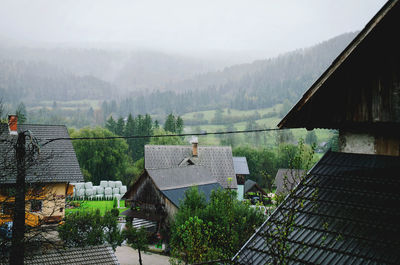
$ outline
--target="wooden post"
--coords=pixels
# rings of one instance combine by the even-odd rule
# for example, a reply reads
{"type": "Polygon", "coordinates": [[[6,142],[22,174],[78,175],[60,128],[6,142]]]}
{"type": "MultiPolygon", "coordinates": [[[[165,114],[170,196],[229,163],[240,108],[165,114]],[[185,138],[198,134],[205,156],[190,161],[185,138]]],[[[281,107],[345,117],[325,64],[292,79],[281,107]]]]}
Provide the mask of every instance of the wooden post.
{"type": "Polygon", "coordinates": [[[25,133],[22,132],[18,134],[16,149],[16,154],[17,172],[16,183],[15,206],[13,216],[13,222],[10,259],[10,264],[20,265],[24,265],[24,258],[25,254],[24,249],[25,218],[25,180],[26,176],[25,159],[26,152],[25,147],[25,133]]]}

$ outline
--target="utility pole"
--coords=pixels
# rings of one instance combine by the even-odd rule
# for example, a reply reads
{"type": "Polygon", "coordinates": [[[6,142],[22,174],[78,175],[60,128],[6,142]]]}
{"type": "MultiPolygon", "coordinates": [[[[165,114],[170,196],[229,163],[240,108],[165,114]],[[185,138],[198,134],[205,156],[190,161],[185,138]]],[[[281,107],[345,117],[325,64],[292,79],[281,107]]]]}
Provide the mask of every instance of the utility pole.
{"type": "Polygon", "coordinates": [[[10,264],[20,265],[24,265],[24,258],[25,254],[24,247],[25,221],[25,197],[26,161],[26,147],[25,145],[26,141],[24,132],[19,132],[16,147],[16,156],[17,170],[16,183],[15,206],[13,216],[13,223],[12,234],[10,260],[9,258],[10,264]]]}

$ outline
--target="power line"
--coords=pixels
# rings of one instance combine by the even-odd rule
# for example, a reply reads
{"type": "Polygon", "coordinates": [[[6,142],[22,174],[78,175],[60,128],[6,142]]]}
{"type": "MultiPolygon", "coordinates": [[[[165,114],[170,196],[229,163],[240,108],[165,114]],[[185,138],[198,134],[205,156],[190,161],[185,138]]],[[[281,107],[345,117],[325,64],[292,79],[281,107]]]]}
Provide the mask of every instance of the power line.
{"type": "Polygon", "coordinates": [[[286,129],[273,128],[269,128],[267,129],[242,130],[234,131],[211,132],[194,133],[180,134],[155,135],[145,135],[141,136],[137,135],[129,136],[121,136],[99,137],[78,137],[74,138],[70,137],[55,138],[49,139],[44,139],[48,141],[41,145],[42,146],[55,141],[64,140],[101,140],[124,139],[144,139],[151,138],[174,137],[196,136],[215,135],[233,134],[244,133],[253,133],[273,131],[284,130],[288,130],[286,129]]]}

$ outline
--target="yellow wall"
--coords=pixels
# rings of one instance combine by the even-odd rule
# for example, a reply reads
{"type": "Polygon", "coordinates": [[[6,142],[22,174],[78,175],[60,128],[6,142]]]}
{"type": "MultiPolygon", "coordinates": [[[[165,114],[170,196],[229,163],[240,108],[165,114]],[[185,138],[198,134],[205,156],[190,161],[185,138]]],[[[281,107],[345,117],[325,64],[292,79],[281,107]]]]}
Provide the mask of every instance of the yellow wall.
{"type": "MultiPolygon", "coordinates": [[[[50,184],[45,186],[44,195],[42,200],[42,209],[40,212],[36,212],[40,217],[59,216],[64,219],[65,211],[65,194],[67,186],[67,183],[56,183],[50,184]]],[[[27,201],[26,206],[26,210],[30,212],[31,206],[30,201],[27,201]]]]}
{"type": "MultiPolygon", "coordinates": [[[[50,217],[54,217],[60,220],[65,217],[65,195],[67,187],[67,183],[51,183],[44,186],[42,192],[34,191],[33,194],[29,195],[29,191],[27,192],[26,199],[26,203],[25,210],[29,217],[31,213],[36,216],[45,221],[50,217]],[[40,211],[35,212],[31,212],[31,200],[42,201],[42,207],[40,211]]],[[[10,197],[4,196],[0,194],[0,208],[2,202],[14,203],[15,197],[10,197]]],[[[0,210],[0,224],[7,221],[11,221],[12,217],[8,215],[3,215],[0,210]]]]}

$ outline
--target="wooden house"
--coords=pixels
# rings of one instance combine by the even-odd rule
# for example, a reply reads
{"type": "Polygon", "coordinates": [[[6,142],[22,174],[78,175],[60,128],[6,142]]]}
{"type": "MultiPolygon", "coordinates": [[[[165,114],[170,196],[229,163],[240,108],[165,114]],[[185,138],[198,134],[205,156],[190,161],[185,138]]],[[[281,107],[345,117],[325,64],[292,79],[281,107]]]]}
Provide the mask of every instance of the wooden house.
{"type": "Polygon", "coordinates": [[[177,211],[179,207],[180,201],[184,199],[185,193],[190,187],[197,186],[200,192],[204,193],[208,201],[212,191],[219,188],[224,188],[237,189],[237,185],[232,156],[232,152],[230,147],[198,147],[197,141],[190,146],[178,146],[146,145],[144,158],[145,166],[145,171],[133,185],[129,188],[127,192],[123,197],[131,208],[122,214],[130,217],[143,219],[157,222],[159,228],[165,224],[177,211]]]}
{"type": "Polygon", "coordinates": [[[158,228],[162,227],[169,219],[173,217],[178,210],[181,202],[185,196],[185,192],[192,187],[196,186],[200,192],[204,193],[207,201],[210,198],[211,192],[222,187],[211,173],[210,170],[203,166],[190,165],[181,167],[158,169],[145,169],[144,173],[139,178],[129,189],[123,197],[131,207],[122,214],[132,218],[137,218],[157,222],[158,228]]]}
{"type": "Polygon", "coordinates": [[[289,264],[400,264],[400,211],[398,210],[400,201],[400,158],[399,154],[400,130],[400,41],[396,33],[400,24],[400,0],[393,0],[386,3],[383,7],[332,64],[312,86],[279,124],[279,128],[326,128],[339,130],[340,152],[327,152],[321,159],[307,174],[268,219],[244,245],[233,259],[235,264],[274,264],[282,262],[289,264]],[[275,247],[284,245],[284,249],[275,247]]]}
{"type": "Polygon", "coordinates": [[[48,139],[59,138],[69,138],[67,127],[59,125],[47,125],[17,124],[17,117],[11,115],[9,124],[0,123],[0,131],[1,139],[6,140],[0,143],[0,147],[1,165],[2,171],[0,175],[0,223],[11,221],[14,207],[14,196],[12,191],[16,181],[15,158],[15,150],[11,145],[16,142],[18,132],[25,131],[30,133],[31,138],[27,140],[27,144],[35,143],[39,147],[39,152],[35,154],[35,158],[33,163],[27,162],[26,180],[28,188],[26,194],[26,224],[32,226],[36,226],[41,223],[58,222],[64,218],[65,212],[65,202],[66,196],[72,192],[72,186],[68,183],[84,181],[71,141],[65,140],[56,141],[43,145],[48,139]]]}

